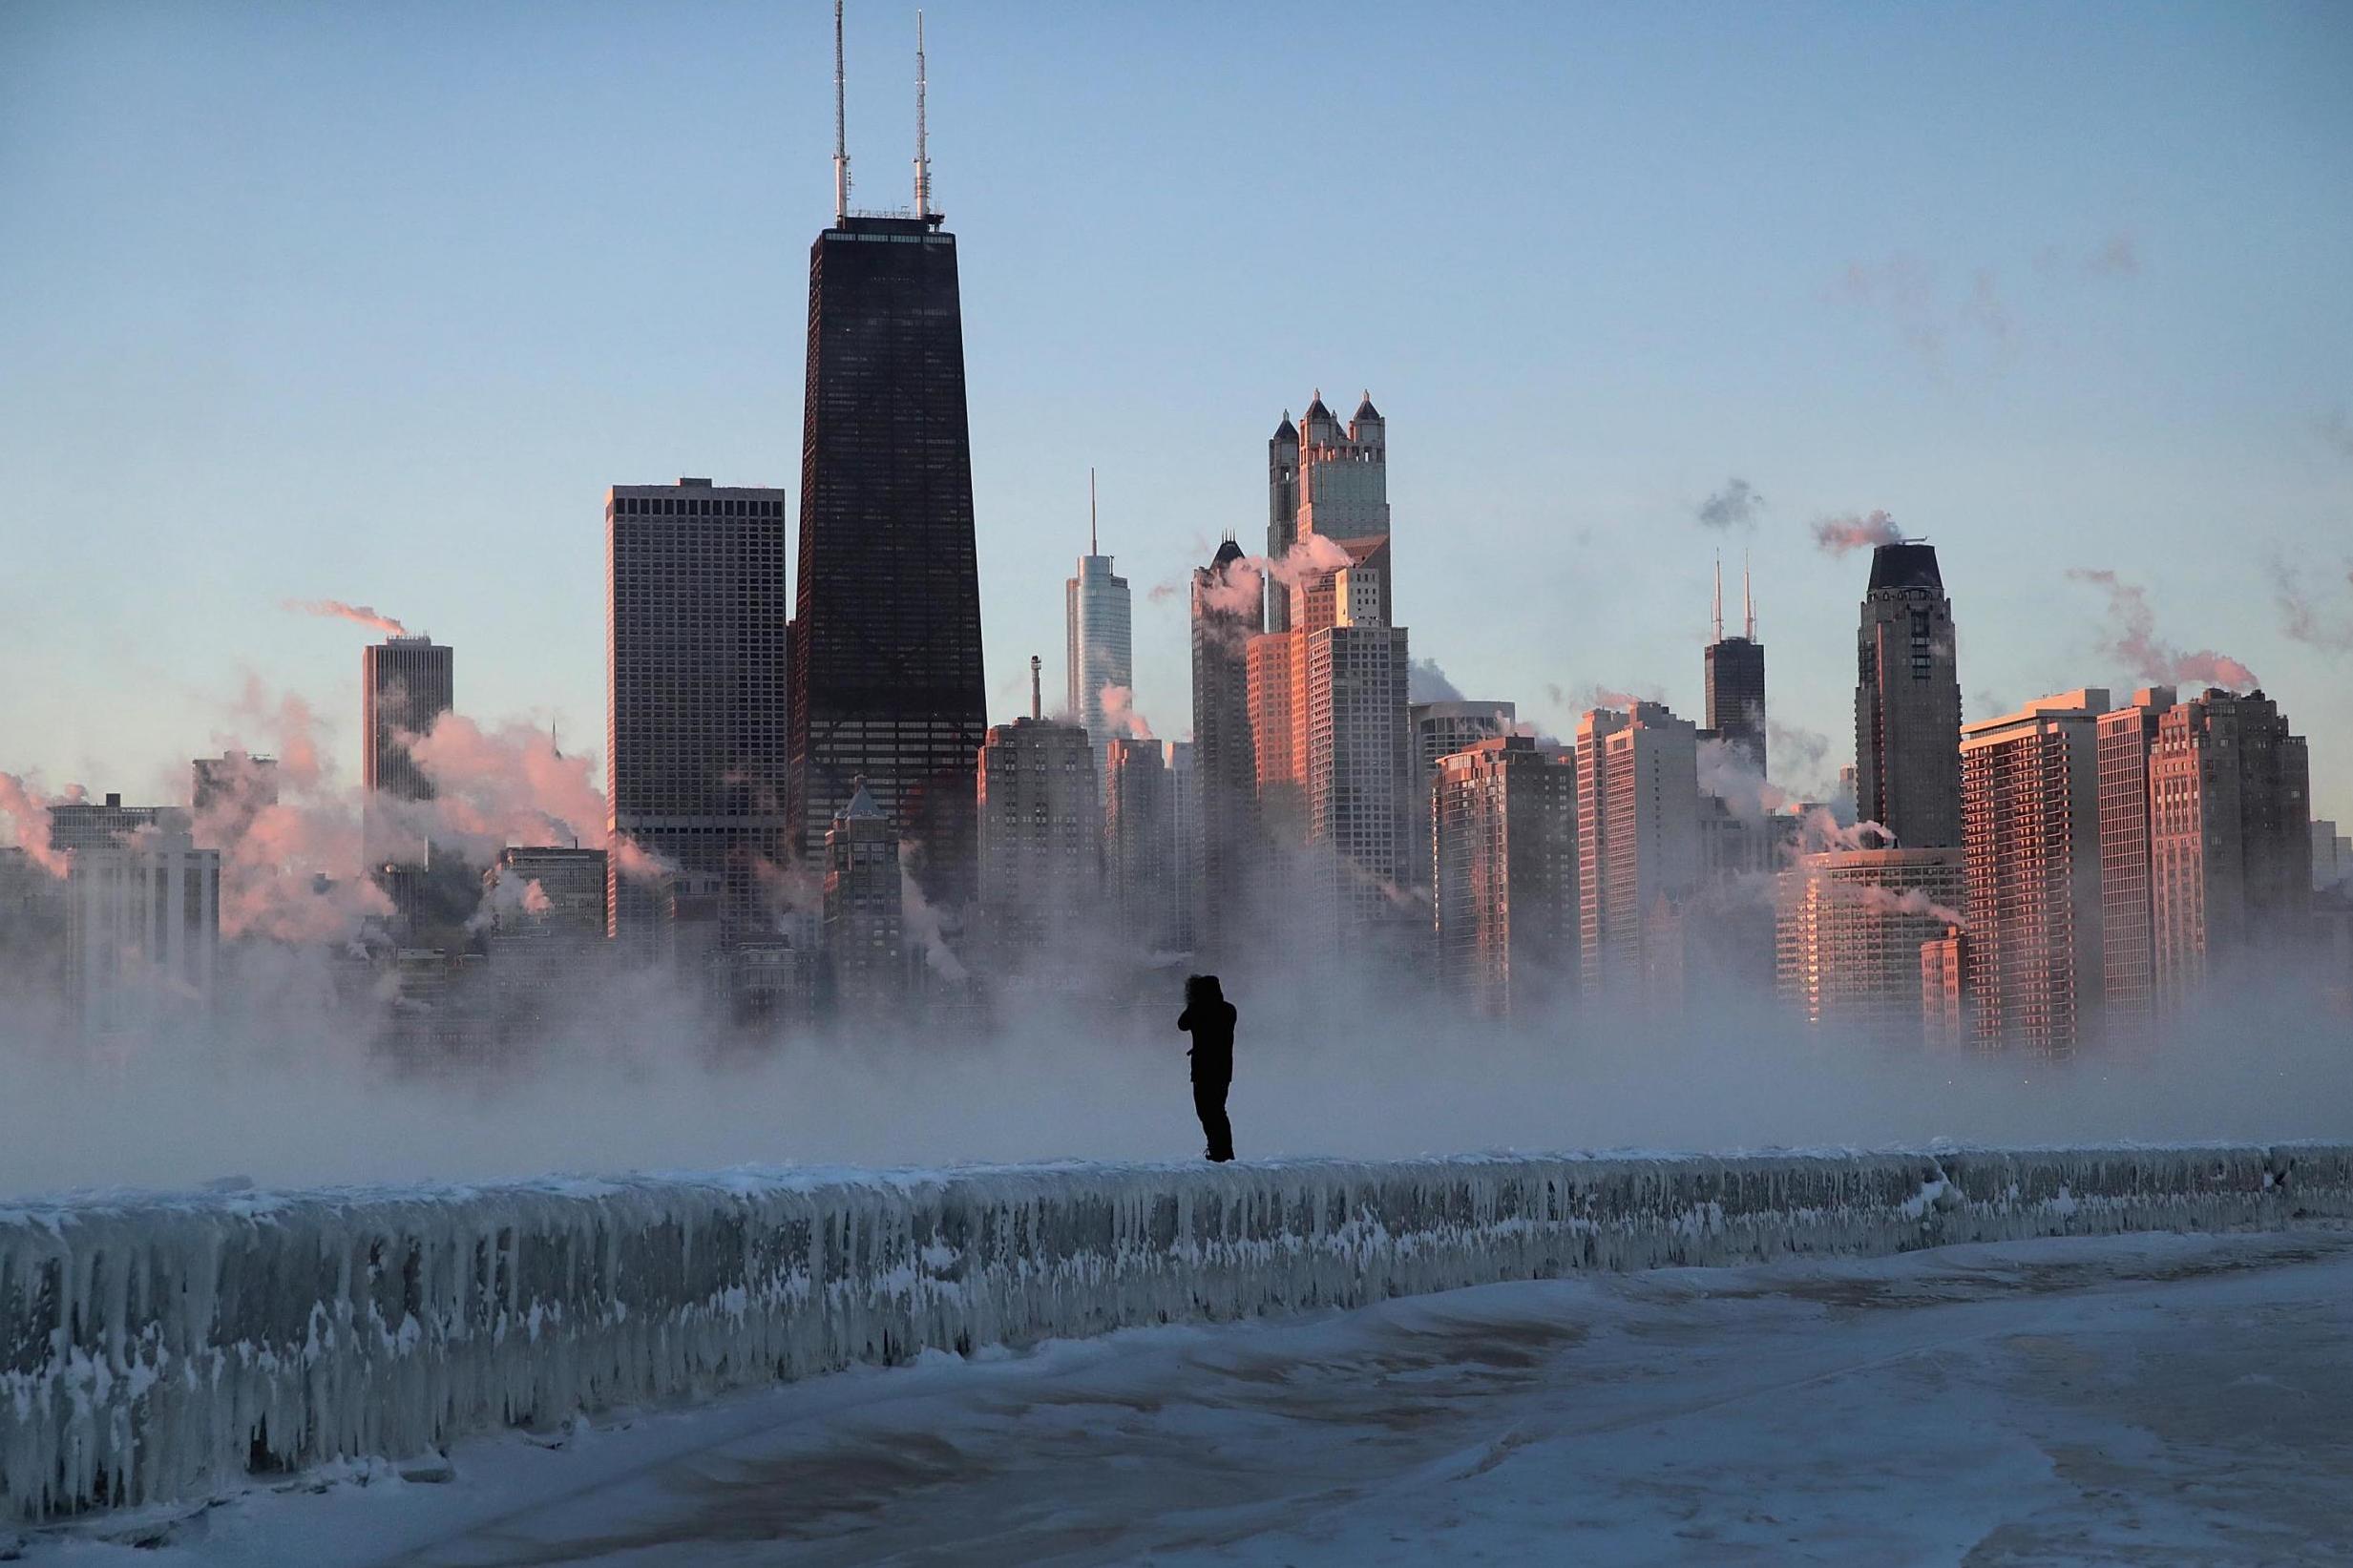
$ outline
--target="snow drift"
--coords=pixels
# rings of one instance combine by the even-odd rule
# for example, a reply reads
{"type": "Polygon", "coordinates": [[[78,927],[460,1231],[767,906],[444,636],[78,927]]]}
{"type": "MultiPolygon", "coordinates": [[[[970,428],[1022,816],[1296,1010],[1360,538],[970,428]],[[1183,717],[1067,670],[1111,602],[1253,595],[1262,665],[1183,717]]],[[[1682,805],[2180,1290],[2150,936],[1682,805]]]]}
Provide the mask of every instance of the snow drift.
{"type": "Polygon", "coordinates": [[[1293,1161],[1213,1168],[1074,1165],[895,1174],[755,1172],[468,1188],[99,1199],[0,1208],[0,1512],[25,1518],[206,1495],[242,1479],[353,1455],[407,1457],[488,1428],[555,1424],[578,1410],[683,1397],[866,1364],[1169,1322],[1280,1313],[1578,1270],[1748,1263],[1794,1254],[1879,1255],[1946,1244],[2147,1230],[2219,1230],[2353,1216],[2353,1144],[1646,1158],[1489,1157],[1385,1162],[1293,1161]]]}

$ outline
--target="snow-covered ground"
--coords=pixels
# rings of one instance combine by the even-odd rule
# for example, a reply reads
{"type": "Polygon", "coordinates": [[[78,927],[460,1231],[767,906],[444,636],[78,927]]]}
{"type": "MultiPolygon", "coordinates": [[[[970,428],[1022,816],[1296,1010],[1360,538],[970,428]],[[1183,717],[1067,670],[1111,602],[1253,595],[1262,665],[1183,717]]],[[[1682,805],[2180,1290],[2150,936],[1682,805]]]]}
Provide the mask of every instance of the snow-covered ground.
{"type": "Polygon", "coordinates": [[[617,1564],[1549,1562],[2155,1563],[2353,1562],[2353,1229],[2214,1237],[2145,1236],[1958,1247],[1888,1259],[1646,1272],[1490,1286],[1271,1323],[1146,1329],[970,1361],[936,1353],[913,1368],[848,1372],[677,1411],[641,1411],[551,1436],[502,1435],[458,1445],[446,1480],[351,1470],[186,1511],[33,1537],[33,1564],[617,1564]]]}

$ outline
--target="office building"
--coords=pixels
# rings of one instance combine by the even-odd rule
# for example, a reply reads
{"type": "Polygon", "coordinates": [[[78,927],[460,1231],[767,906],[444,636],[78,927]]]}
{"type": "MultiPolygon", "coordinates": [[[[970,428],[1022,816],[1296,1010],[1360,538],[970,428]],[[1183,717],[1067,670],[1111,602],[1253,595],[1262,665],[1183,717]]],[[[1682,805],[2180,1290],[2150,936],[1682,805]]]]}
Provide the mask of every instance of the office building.
{"type": "Polygon", "coordinates": [[[897,828],[859,781],[854,781],[851,795],[836,814],[825,839],[823,941],[826,976],[836,1010],[848,1016],[892,1008],[907,989],[904,912],[897,828]]]}
{"type": "MultiPolygon", "coordinates": [[[[1290,595],[1296,719],[1292,740],[1303,802],[1311,905],[1300,938],[1332,953],[1402,916],[1401,887],[1419,884],[1407,870],[1410,812],[1429,809],[1409,801],[1413,769],[1408,719],[1409,634],[1386,622],[1388,541],[1382,537],[1346,545],[1351,564],[1303,577],[1290,595]]],[[[1425,956],[1426,943],[1415,942],[1411,956],[1425,956]]]]}
{"type": "Polygon", "coordinates": [[[972,900],[977,877],[976,760],[988,733],[956,242],[929,200],[929,156],[918,150],[914,211],[899,217],[851,211],[837,32],[834,219],[810,245],[801,507],[790,672],[789,755],[791,814],[804,846],[813,847],[844,812],[862,777],[867,795],[908,844],[908,869],[930,903],[951,909],[972,900]]]}
{"type": "Polygon", "coordinates": [[[2340,834],[2336,821],[2321,819],[2311,822],[2312,886],[2315,891],[2336,889],[2353,882],[2353,836],[2340,834]]]}
{"type": "Polygon", "coordinates": [[[1163,952],[1176,946],[1179,928],[1175,868],[1177,841],[1173,782],[1162,742],[1113,738],[1103,744],[1103,799],[1104,890],[1116,925],[1131,952],[1163,952]]]}
{"type": "Polygon", "coordinates": [[[187,812],[160,810],[147,831],[129,838],[87,842],[74,848],[68,872],[66,972],[69,998],[86,1036],[100,1038],[183,1025],[209,1010],[216,987],[220,928],[220,851],[194,846],[187,812]]]}
{"type": "Polygon", "coordinates": [[[483,896],[479,915],[498,1033],[511,1036],[540,1028],[581,996],[580,986],[607,949],[607,855],[603,849],[562,847],[523,847],[506,848],[483,878],[483,896]]]}
{"type": "Polygon", "coordinates": [[[2129,704],[2100,715],[2096,721],[2104,1002],[2108,1034],[2119,1043],[2144,1039],[2156,1015],[2154,985],[2154,909],[2152,877],[2152,805],[2149,764],[2162,716],[2175,704],[2175,690],[2168,686],[2139,689],[2129,704]]]}
{"type": "Polygon", "coordinates": [[[1918,1043],[1923,1029],[1923,945],[1942,941],[1963,921],[1965,879],[1962,851],[1957,848],[1839,850],[1804,855],[1778,877],[1775,904],[1776,990],[1808,1025],[1839,1029],[1883,1043],[1918,1043]]]}
{"type": "Polygon", "coordinates": [[[1065,580],[1067,707],[1099,749],[1115,735],[1125,736],[1132,732],[1124,722],[1115,726],[1106,718],[1103,697],[1106,688],[1116,688],[1132,701],[1133,675],[1130,594],[1127,580],[1114,574],[1112,557],[1100,553],[1093,505],[1093,477],[1090,471],[1090,551],[1077,562],[1077,575],[1065,580]]]}
{"type": "Polygon", "coordinates": [[[1859,630],[1856,710],[1857,807],[1859,820],[1883,825],[1901,847],[1944,847],[1962,843],[1959,746],[1962,708],[1952,609],[1943,585],[1935,549],[1922,541],[1876,546],[1859,630]]]}
{"type": "Polygon", "coordinates": [[[2094,1038],[2105,985],[2096,721],[2110,708],[2106,690],[2090,688],[2038,700],[2019,712],[1971,724],[1963,733],[1961,751],[1966,886],[1968,991],[1978,1049],[2020,1051],[2041,1056],[2065,1056],[2094,1038]]]}
{"type": "Polygon", "coordinates": [[[1249,562],[1238,545],[1229,536],[1208,566],[1194,570],[1190,586],[1192,703],[1200,847],[1199,948],[1213,963],[1237,953],[1246,938],[1251,870],[1257,855],[1256,768],[1250,704],[1249,644],[1261,620],[1261,573],[1249,562]]]}
{"type": "Polygon", "coordinates": [[[453,650],[424,636],[396,635],[363,649],[363,784],[369,794],[400,801],[420,801],[434,798],[433,783],[412,758],[410,742],[429,735],[440,717],[453,709],[453,650]]]}
{"type": "Polygon", "coordinates": [[[171,808],[158,806],[125,806],[119,793],[110,791],[98,802],[80,799],[55,801],[49,805],[49,848],[54,855],[127,843],[143,828],[158,826],[171,808]]]}
{"type": "Polygon", "coordinates": [[[1480,742],[1511,733],[1516,723],[1516,708],[1513,702],[1448,700],[1408,704],[1407,721],[1414,772],[1408,786],[1406,844],[1403,856],[1407,883],[1421,889],[1432,887],[1432,819],[1425,807],[1432,798],[1439,758],[1468,749],[1480,742]]]}
{"type": "MultiPolygon", "coordinates": [[[[1319,534],[1343,544],[1387,539],[1391,528],[1386,480],[1385,422],[1365,394],[1345,429],[1326,407],[1317,390],[1296,428],[1286,413],[1270,444],[1270,520],[1267,557],[1280,563],[1300,538],[1319,534]]],[[[1266,630],[1279,632],[1292,629],[1291,597],[1276,584],[1268,596],[1266,630]]],[[[1387,625],[1391,617],[1384,581],[1379,621],[1387,625]]]]}
{"type": "Polygon", "coordinates": [[[1167,765],[1172,834],[1171,885],[1172,921],[1168,945],[1178,952],[1191,953],[1199,944],[1202,866],[1201,794],[1196,770],[1196,747],[1193,742],[1164,742],[1167,765]]]}
{"type": "Polygon", "coordinates": [[[987,930],[1001,957],[1015,959],[1035,951],[1052,938],[1095,918],[1102,887],[1103,825],[1094,752],[1083,727],[1043,718],[1034,683],[1032,715],[989,729],[977,762],[980,901],[987,930]]]}
{"type": "Polygon", "coordinates": [[[1768,725],[1766,710],[1765,648],[1757,638],[1754,600],[1745,560],[1743,571],[1743,635],[1728,638],[1724,631],[1721,561],[1716,564],[1712,639],[1704,651],[1706,728],[1735,749],[1760,778],[1768,773],[1768,725]]]}
{"type": "Polygon", "coordinates": [[[232,749],[221,756],[192,760],[192,805],[198,841],[216,847],[224,847],[248,832],[262,812],[280,804],[279,767],[275,759],[232,749]]]}
{"type": "Polygon", "coordinates": [[[1588,712],[1580,722],[1576,749],[1577,770],[1581,975],[1584,988],[1591,995],[1680,1002],[1683,975],[1680,918],[1700,885],[1702,873],[1696,727],[1659,704],[1639,701],[1627,710],[1599,709],[1588,712]]]}
{"type": "Polygon", "coordinates": [[[1439,981],[1445,991],[1490,1016],[1534,1013],[1568,994],[1580,965],[1576,763],[1572,752],[1521,736],[1494,736],[1439,759],[1431,788],[1435,834],[1434,903],[1439,981]]]}
{"type": "Polygon", "coordinates": [[[606,495],[608,742],[606,759],[607,830],[647,853],[610,858],[606,902],[613,932],[639,958],[656,949],[665,897],[649,867],[664,864],[720,880],[722,941],[766,932],[772,925],[764,907],[763,877],[789,860],[791,820],[787,812],[788,681],[785,492],[767,487],[721,487],[698,476],[668,486],[616,486],[606,495]]]}

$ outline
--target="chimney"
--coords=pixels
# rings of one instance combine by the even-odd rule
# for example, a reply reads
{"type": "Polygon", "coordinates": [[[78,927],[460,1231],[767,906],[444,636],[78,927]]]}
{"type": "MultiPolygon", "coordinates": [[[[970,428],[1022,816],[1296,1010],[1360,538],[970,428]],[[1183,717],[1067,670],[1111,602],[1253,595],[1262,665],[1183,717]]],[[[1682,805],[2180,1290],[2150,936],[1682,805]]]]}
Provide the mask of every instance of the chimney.
{"type": "Polygon", "coordinates": [[[1032,689],[1031,718],[1035,721],[1042,720],[1041,675],[1041,658],[1034,654],[1030,659],[1032,689]]]}

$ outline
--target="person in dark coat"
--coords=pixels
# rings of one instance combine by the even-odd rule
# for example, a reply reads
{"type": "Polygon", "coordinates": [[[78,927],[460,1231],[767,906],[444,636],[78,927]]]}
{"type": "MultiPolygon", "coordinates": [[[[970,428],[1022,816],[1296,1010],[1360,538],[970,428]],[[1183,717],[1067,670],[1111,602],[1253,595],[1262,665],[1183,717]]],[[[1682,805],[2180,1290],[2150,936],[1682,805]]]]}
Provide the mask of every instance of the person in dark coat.
{"type": "Polygon", "coordinates": [[[1231,1129],[1225,1105],[1233,1072],[1233,1043],[1238,1012],[1224,996],[1217,975],[1192,975],[1186,981],[1186,1006],[1177,1026],[1191,1035],[1193,1043],[1188,1053],[1195,1107],[1207,1139],[1207,1158],[1213,1162],[1234,1160],[1231,1129]]]}

